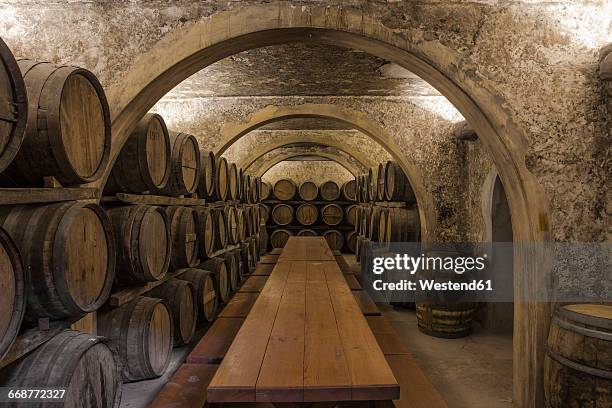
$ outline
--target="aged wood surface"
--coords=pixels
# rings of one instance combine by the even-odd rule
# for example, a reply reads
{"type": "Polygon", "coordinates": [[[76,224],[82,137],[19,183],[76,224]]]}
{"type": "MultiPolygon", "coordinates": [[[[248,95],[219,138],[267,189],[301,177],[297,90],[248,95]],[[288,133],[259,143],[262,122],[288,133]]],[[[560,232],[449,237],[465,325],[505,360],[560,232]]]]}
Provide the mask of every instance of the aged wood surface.
{"type": "Polygon", "coordinates": [[[284,260],[297,261],[335,261],[335,258],[325,240],[319,237],[290,237],[278,259],[279,262],[284,260]]]}

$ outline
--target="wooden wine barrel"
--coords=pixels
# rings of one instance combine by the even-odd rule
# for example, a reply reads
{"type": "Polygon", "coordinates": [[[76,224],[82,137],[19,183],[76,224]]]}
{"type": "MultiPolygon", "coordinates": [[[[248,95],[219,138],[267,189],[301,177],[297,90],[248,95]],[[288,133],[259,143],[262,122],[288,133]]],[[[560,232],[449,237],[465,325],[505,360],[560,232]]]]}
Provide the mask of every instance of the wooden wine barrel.
{"type": "Polygon", "coordinates": [[[105,189],[109,193],[120,192],[136,193],[153,192],[165,188],[170,175],[170,166],[171,152],[169,134],[163,119],[159,114],[149,113],[143,117],[125,143],[114,165],[107,185],[105,189]]]}
{"type": "Polygon", "coordinates": [[[245,244],[241,245],[240,250],[241,262],[243,266],[243,274],[242,278],[245,279],[249,275],[252,268],[251,266],[252,264],[251,256],[248,243],[243,243],[245,244]]]}
{"type": "MultiPolygon", "coordinates": [[[[70,408],[119,408],[122,391],[122,382],[119,358],[113,352],[106,339],[70,330],[66,330],[61,332],[15,364],[5,369],[1,381],[4,387],[31,389],[48,388],[65,388],[65,398],[59,406],[70,408]]],[[[14,407],[26,406],[49,407],[59,403],[31,403],[15,402],[14,407]]]]}
{"type": "Polygon", "coordinates": [[[177,206],[164,207],[164,210],[168,218],[170,228],[171,244],[171,265],[173,269],[185,268],[195,266],[199,258],[199,251],[200,246],[198,233],[199,221],[199,217],[195,209],[189,207],[177,206]]]}
{"type": "Polygon", "coordinates": [[[0,173],[12,162],[19,150],[24,138],[28,112],[28,104],[26,88],[20,69],[13,55],[8,47],[0,37],[0,101],[5,102],[0,104],[0,173]]]}
{"type": "Polygon", "coordinates": [[[242,168],[238,168],[237,183],[237,201],[241,201],[243,197],[243,185],[244,173],[242,168]]]}
{"type": "Polygon", "coordinates": [[[362,188],[363,190],[364,176],[362,175],[357,175],[356,178],[356,187],[355,185],[356,193],[356,201],[359,203],[363,202],[363,193],[362,188]]]}
{"type": "Polygon", "coordinates": [[[387,242],[387,230],[388,208],[380,208],[380,214],[378,220],[378,225],[373,227],[378,229],[378,233],[376,235],[376,239],[378,243],[387,242]]]}
{"type": "Polygon", "coordinates": [[[280,179],[274,184],[273,191],[275,197],[280,200],[286,201],[291,200],[295,197],[297,188],[295,183],[289,179],[280,179]]]}
{"type": "Polygon", "coordinates": [[[261,224],[260,219],[259,211],[257,206],[254,206],[250,214],[251,216],[251,221],[253,226],[254,232],[253,230],[254,235],[259,233],[261,224]]]}
{"type": "Polygon", "coordinates": [[[346,241],[347,247],[351,253],[356,253],[357,241],[357,236],[356,232],[352,231],[348,231],[346,235],[346,241]]]}
{"type": "Polygon", "coordinates": [[[235,292],[238,288],[239,276],[238,265],[236,261],[235,254],[232,252],[227,252],[224,256],[228,277],[228,281],[229,287],[231,292],[235,292]]]}
{"type": "Polygon", "coordinates": [[[251,187],[250,189],[251,181],[251,176],[249,175],[244,175],[242,181],[242,193],[243,197],[242,202],[245,203],[250,203],[251,201],[251,187]]]}
{"type": "Polygon", "coordinates": [[[0,291],[2,295],[0,298],[0,330],[0,362],[16,338],[24,315],[26,304],[26,297],[25,278],[21,257],[15,244],[8,234],[0,227],[0,291]]]}
{"type": "Polygon", "coordinates": [[[128,382],[159,377],[165,372],[169,364],[173,345],[173,338],[174,324],[172,315],[166,303],[162,299],[147,297],[139,297],[131,302],[119,307],[98,314],[98,334],[107,337],[118,351],[122,361],[123,375],[124,381],[128,382]]]}
{"type": "Polygon", "coordinates": [[[368,237],[370,233],[370,228],[372,213],[372,207],[368,206],[364,206],[363,208],[362,206],[362,220],[361,231],[360,235],[365,236],[363,237],[368,237]]]}
{"type": "Polygon", "coordinates": [[[187,268],[180,274],[180,279],[192,283],[194,302],[197,307],[197,321],[201,323],[211,322],[216,318],[218,305],[217,292],[215,278],[212,272],[200,269],[192,268],[187,268]]]}
{"type": "Polygon", "coordinates": [[[369,187],[368,188],[368,201],[373,201],[371,202],[377,201],[378,193],[378,168],[370,168],[368,172],[369,187]]]}
{"type": "Polygon", "coordinates": [[[250,267],[254,268],[257,264],[258,263],[260,258],[259,253],[259,247],[257,241],[257,239],[253,239],[249,241],[249,248],[251,263],[250,267]]]}
{"type": "Polygon", "coordinates": [[[39,318],[62,319],[81,316],[97,309],[105,302],[109,295],[115,274],[116,252],[111,224],[104,210],[96,204],[80,202],[66,202],[46,205],[29,205],[5,206],[0,208],[0,225],[12,238],[21,255],[24,269],[28,271],[27,304],[26,318],[31,321],[35,321],[39,318]]]}
{"type": "Polygon", "coordinates": [[[321,184],[320,189],[320,194],[322,199],[328,201],[332,201],[337,200],[340,196],[340,188],[336,182],[329,180],[331,181],[326,181],[321,184]]]}
{"type": "Polygon", "coordinates": [[[216,232],[215,219],[212,209],[205,207],[196,207],[196,211],[198,216],[198,226],[197,230],[199,246],[199,255],[202,261],[203,260],[210,258],[215,250],[215,240],[216,232]]]}
{"type": "Polygon", "coordinates": [[[334,230],[327,230],[321,235],[324,237],[332,251],[339,251],[343,248],[344,244],[344,237],[340,231],[334,230]]]}
{"type": "Polygon", "coordinates": [[[223,211],[226,222],[226,227],[227,243],[231,245],[237,244],[240,240],[240,234],[237,216],[236,212],[236,208],[231,206],[226,206],[223,211]]]}
{"type": "Polygon", "coordinates": [[[377,171],[377,194],[376,201],[386,201],[386,191],[385,186],[386,182],[385,173],[386,167],[384,163],[379,163],[377,171]]]}
{"type": "Polygon", "coordinates": [[[214,220],[214,227],[215,225],[214,235],[215,249],[218,250],[224,249],[227,245],[228,238],[227,237],[227,222],[223,208],[213,208],[212,212],[214,220]]]}
{"type": "Polygon", "coordinates": [[[201,264],[199,268],[212,272],[215,279],[219,303],[225,303],[229,300],[231,289],[227,267],[224,258],[218,257],[214,257],[201,264]]]}
{"type": "Polygon", "coordinates": [[[385,241],[390,242],[418,242],[420,234],[420,226],[418,210],[417,208],[389,208],[387,212],[387,218],[385,232],[386,236],[385,241]]]}
{"type": "Polygon", "coordinates": [[[260,197],[262,201],[270,199],[272,194],[272,186],[270,183],[266,182],[262,182],[261,187],[261,192],[260,190],[261,197],[260,197]]]}
{"type": "Polygon", "coordinates": [[[371,201],[370,198],[370,174],[367,174],[363,175],[362,198],[362,202],[367,203],[371,201]]]}
{"type": "Polygon", "coordinates": [[[358,264],[360,262],[360,258],[361,244],[363,239],[364,239],[361,235],[357,235],[356,240],[356,244],[354,254],[355,252],[355,260],[358,264]]]}
{"type": "Polygon", "coordinates": [[[321,210],[321,218],[323,222],[327,225],[332,226],[338,225],[342,222],[344,215],[343,208],[336,204],[326,204],[321,210]]]}
{"type": "Polygon", "coordinates": [[[19,151],[0,179],[2,185],[25,186],[41,186],[43,177],[53,176],[63,185],[76,185],[94,181],[101,177],[109,161],[111,134],[109,109],[104,90],[94,74],[85,69],[28,60],[19,60],[18,64],[26,86],[28,105],[28,111],[24,137],[19,151]]]}
{"type": "Polygon", "coordinates": [[[552,321],[548,338],[548,348],[544,363],[544,388],[547,408],[612,407],[612,306],[599,304],[575,304],[558,307],[552,321]]]}
{"type": "Polygon", "coordinates": [[[195,290],[189,281],[177,279],[171,279],[150,291],[148,296],[164,300],[168,306],[171,313],[174,325],[174,346],[182,346],[190,343],[195,333],[197,318],[197,305],[193,294],[195,290]]]}
{"type": "Polygon", "coordinates": [[[351,205],[345,208],[345,219],[348,225],[355,226],[357,222],[357,206],[355,205],[351,205]]]}
{"type": "Polygon", "coordinates": [[[217,157],[216,160],[215,183],[214,186],[214,199],[217,201],[226,201],[228,197],[229,185],[229,167],[227,161],[224,157],[217,157]]]}
{"type": "Polygon", "coordinates": [[[310,201],[315,200],[318,196],[319,192],[319,188],[314,182],[310,181],[305,181],[300,184],[298,190],[299,197],[303,200],[310,201]]]}
{"type": "Polygon", "coordinates": [[[243,242],[245,238],[247,233],[246,228],[247,227],[245,217],[245,212],[243,208],[242,207],[238,207],[236,208],[235,209],[235,214],[237,226],[238,236],[238,243],[243,242]]]}
{"type": "Polygon", "coordinates": [[[307,237],[311,237],[319,235],[316,232],[316,231],[309,229],[302,229],[304,230],[300,230],[296,235],[298,236],[307,237]]]}
{"type": "Polygon", "coordinates": [[[370,224],[368,228],[368,232],[367,237],[371,240],[377,242],[379,241],[379,234],[380,230],[379,226],[381,221],[381,219],[384,215],[384,208],[379,206],[373,206],[371,211],[370,218],[370,224]]]}
{"type": "Polygon", "coordinates": [[[110,208],[106,211],[112,223],[114,233],[117,238],[117,274],[114,278],[119,285],[128,285],[139,284],[163,279],[167,273],[171,256],[172,240],[168,218],[162,208],[148,205],[130,205],[110,208]]]}
{"type": "Polygon", "coordinates": [[[251,195],[251,202],[253,203],[257,203],[260,201],[261,193],[261,178],[259,177],[254,177],[250,180],[252,180],[251,195]]]}
{"type": "MultiPolygon", "coordinates": [[[[460,291],[440,291],[432,290],[419,292],[417,297],[416,308],[418,327],[421,332],[435,337],[446,338],[458,338],[467,336],[471,331],[471,326],[474,319],[477,304],[463,300],[464,294],[460,291]]],[[[416,277],[421,280],[431,280],[435,282],[452,282],[461,283],[474,279],[474,274],[470,273],[458,274],[451,269],[430,268],[417,270],[416,277]]],[[[463,257],[470,255],[457,251],[428,251],[425,256],[446,258],[463,257]]]]}
{"type": "Polygon", "coordinates": [[[165,187],[158,192],[161,194],[175,196],[190,194],[197,190],[201,175],[201,167],[199,145],[195,137],[189,134],[176,132],[170,132],[169,139],[171,148],[170,165],[170,173],[168,181],[165,187]]]}
{"type": "Polygon", "coordinates": [[[228,176],[228,199],[233,201],[238,200],[240,192],[240,185],[239,174],[238,169],[235,163],[231,163],[229,167],[228,176]]]}
{"type": "Polygon", "coordinates": [[[291,231],[282,229],[275,229],[270,235],[270,241],[272,248],[283,248],[287,242],[290,236],[294,235],[291,231]]]}
{"type": "Polygon", "coordinates": [[[200,168],[201,168],[199,181],[197,191],[199,198],[210,200],[214,200],[216,173],[216,160],[213,152],[209,151],[202,151],[200,154],[200,168]]]}
{"type": "Polygon", "coordinates": [[[415,196],[407,176],[406,175],[397,162],[391,161],[387,161],[385,168],[385,196],[388,201],[403,202],[409,202],[413,203],[416,202],[415,196]]]}
{"type": "Polygon", "coordinates": [[[260,229],[259,236],[259,251],[260,257],[261,257],[267,254],[268,250],[269,235],[267,229],[268,228],[263,227],[260,229]]]}
{"type": "Polygon", "coordinates": [[[264,204],[259,204],[260,223],[265,225],[266,223],[267,225],[270,215],[270,210],[268,206],[264,204]]]}
{"type": "Polygon", "coordinates": [[[356,201],[357,199],[357,188],[356,183],[357,185],[356,179],[352,179],[342,184],[341,189],[342,195],[345,200],[350,201],[356,201]]]}
{"type": "Polygon", "coordinates": [[[279,204],[273,207],[271,215],[273,220],[275,224],[283,226],[289,224],[293,221],[294,213],[293,207],[289,205],[285,204],[279,204]]]}
{"type": "Polygon", "coordinates": [[[296,218],[298,222],[302,225],[306,226],[313,225],[318,219],[318,210],[316,206],[311,204],[302,204],[297,208],[296,213],[296,218]]]}

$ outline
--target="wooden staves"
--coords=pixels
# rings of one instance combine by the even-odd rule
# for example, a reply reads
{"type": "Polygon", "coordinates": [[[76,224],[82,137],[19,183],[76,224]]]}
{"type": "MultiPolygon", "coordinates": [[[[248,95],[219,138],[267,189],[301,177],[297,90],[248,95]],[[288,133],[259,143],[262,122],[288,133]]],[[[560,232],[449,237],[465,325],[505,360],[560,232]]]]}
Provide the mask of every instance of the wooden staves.
{"type": "Polygon", "coordinates": [[[171,234],[167,215],[162,208],[148,205],[130,205],[110,208],[106,211],[110,218],[117,241],[117,268],[118,272],[115,279],[119,285],[130,285],[161,280],[165,277],[170,263],[171,251],[171,234]]]}
{"type": "Polygon", "coordinates": [[[260,195],[261,195],[260,199],[262,200],[266,200],[270,198],[272,194],[272,186],[270,183],[266,182],[262,182],[261,187],[260,195]]]}
{"type": "Polygon", "coordinates": [[[272,220],[278,225],[284,226],[290,224],[293,220],[294,215],[294,211],[292,206],[287,204],[279,204],[274,206],[272,210],[272,220]]]}
{"type": "Polygon", "coordinates": [[[344,237],[340,231],[334,230],[326,230],[322,235],[325,239],[331,250],[335,250],[339,251],[343,248],[344,244],[344,237]]]}
{"type": "Polygon", "coordinates": [[[123,379],[128,382],[159,377],[163,374],[168,366],[173,345],[173,321],[172,316],[167,306],[162,300],[148,297],[139,297],[133,301],[123,306],[99,313],[98,320],[98,333],[110,339],[118,351],[123,363],[123,379]]]}
{"type": "Polygon", "coordinates": [[[229,166],[228,173],[228,199],[233,201],[238,200],[240,191],[240,185],[239,172],[237,167],[235,163],[233,163],[229,166]]]}
{"type": "Polygon", "coordinates": [[[22,256],[24,267],[28,272],[27,303],[26,319],[34,321],[38,318],[62,319],[81,316],[98,308],[105,302],[109,295],[115,271],[115,258],[116,254],[112,230],[109,220],[102,208],[97,205],[80,202],[68,202],[48,205],[28,205],[8,206],[0,209],[0,224],[12,238],[22,256]]]}
{"type": "Polygon", "coordinates": [[[224,215],[226,222],[226,227],[227,243],[233,245],[239,243],[241,236],[242,231],[240,231],[240,227],[238,219],[237,212],[236,208],[232,206],[226,206],[224,209],[224,215]]]}
{"type": "Polygon", "coordinates": [[[342,184],[341,189],[342,195],[345,200],[350,201],[356,201],[357,199],[357,189],[356,180],[354,179],[346,182],[342,184]]]}
{"type": "Polygon", "coordinates": [[[214,226],[215,224],[214,233],[215,249],[218,250],[224,249],[227,245],[227,222],[224,210],[223,208],[213,208],[212,211],[214,226]]]}
{"type": "Polygon", "coordinates": [[[340,196],[340,188],[336,182],[330,180],[325,182],[321,184],[320,189],[320,194],[322,199],[326,201],[332,201],[337,200],[340,196]]]}
{"type": "Polygon", "coordinates": [[[346,234],[346,244],[351,253],[356,253],[357,243],[357,234],[355,231],[351,231],[346,234]]]}
{"type": "Polygon", "coordinates": [[[160,115],[149,113],[143,117],[125,143],[115,163],[105,189],[106,193],[124,192],[137,193],[154,192],[165,188],[170,175],[170,167],[171,151],[169,137],[165,122],[160,115]]]}
{"type": "Polygon", "coordinates": [[[95,181],[102,175],[109,161],[111,136],[109,107],[102,87],[96,77],[91,72],[81,68],[57,65],[29,60],[20,60],[18,64],[25,81],[28,97],[28,115],[24,139],[18,154],[0,178],[1,184],[11,186],[41,186],[44,177],[52,176],[64,185],[75,185],[95,181]]]}
{"type": "Polygon", "coordinates": [[[313,237],[318,235],[316,232],[316,231],[308,229],[301,229],[296,235],[300,237],[313,237]]]}
{"type": "Polygon", "coordinates": [[[173,269],[185,268],[195,266],[198,260],[199,238],[197,233],[198,227],[198,215],[195,209],[189,207],[175,206],[165,207],[164,210],[168,218],[170,228],[171,244],[171,265],[173,269]]]}
{"type": "Polygon", "coordinates": [[[270,235],[270,243],[273,248],[283,248],[287,242],[290,236],[294,235],[291,231],[282,229],[275,229],[270,235]]]}
{"type": "Polygon", "coordinates": [[[318,196],[319,192],[319,188],[314,182],[310,181],[306,181],[301,183],[298,190],[299,195],[302,200],[310,201],[315,200],[318,196]]]}
{"type": "Polygon", "coordinates": [[[385,225],[385,242],[416,242],[419,240],[420,232],[420,226],[418,210],[417,208],[387,208],[386,213],[387,218],[385,225]]]}
{"type": "Polygon", "coordinates": [[[321,210],[321,217],[323,221],[326,225],[333,226],[339,225],[342,222],[344,214],[343,208],[336,204],[329,204],[324,206],[321,210]]]}
{"type": "Polygon", "coordinates": [[[229,182],[229,167],[226,159],[222,157],[218,157],[216,160],[215,180],[214,185],[214,199],[217,201],[224,201],[228,198],[229,182]]]}
{"type": "Polygon", "coordinates": [[[559,307],[553,318],[548,338],[548,345],[544,363],[544,388],[547,406],[553,408],[578,407],[600,407],[612,406],[612,306],[597,304],[573,304],[559,307]]]}
{"type": "Polygon", "coordinates": [[[385,170],[385,196],[387,201],[403,201],[412,203],[416,202],[415,196],[407,176],[406,175],[397,162],[390,161],[386,163],[385,170]]]}
{"type": "Polygon", "coordinates": [[[227,267],[224,258],[216,257],[208,260],[200,265],[199,268],[205,270],[212,272],[215,279],[218,298],[220,303],[226,303],[230,297],[231,289],[227,267]]]}
{"type": "Polygon", "coordinates": [[[199,147],[198,143],[195,137],[189,134],[176,132],[170,132],[169,139],[171,148],[170,169],[170,174],[169,179],[166,185],[161,191],[162,194],[176,196],[190,194],[196,191],[200,180],[201,167],[199,147]]]}
{"type": "Polygon", "coordinates": [[[296,218],[300,225],[309,226],[314,224],[318,220],[319,216],[317,207],[314,205],[306,203],[299,206],[296,211],[296,218]]]}
{"type": "Polygon", "coordinates": [[[225,265],[227,270],[228,282],[230,292],[236,291],[238,287],[239,277],[238,264],[236,260],[235,254],[234,250],[226,253],[223,257],[225,261],[225,265]]]}
{"type": "Polygon", "coordinates": [[[215,250],[215,218],[212,209],[205,207],[196,207],[196,211],[198,216],[198,227],[197,232],[199,236],[198,240],[200,245],[199,250],[200,258],[204,260],[212,257],[215,250]]]}
{"type": "Polygon", "coordinates": [[[201,151],[200,156],[201,172],[197,192],[199,197],[210,200],[214,199],[215,184],[216,176],[216,160],[213,152],[209,151],[201,151]]]}
{"type": "Polygon", "coordinates": [[[26,298],[25,277],[21,259],[19,252],[13,241],[10,237],[4,230],[0,228],[0,293],[3,293],[0,297],[0,334],[0,362],[16,338],[24,315],[26,304],[26,298]]]}
{"type": "Polygon", "coordinates": [[[386,190],[385,186],[386,182],[386,167],[383,163],[379,163],[377,173],[377,186],[376,201],[382,201],[386,200],[386,190]]]}
{"type": "Polygon", "coordinates": [[[273,191],[275,197],[280,200],[287,201],[292,199],[295,197],[297,188],[295,184],[292,180],[288,179],[280,179],[274,184],[273,191]]]}
{"type": "Polygon", "coordinates": [[[216,278],[212,272],[201,269],[189,268],[180,273],[180,279],[191,282],[194,292],[194,302],[197,308],[197,321],[201,323],[208,322],[212,322],[215,318],[217,314],[218,302],[216,278]]]}
{"type": "Polygon", "coordinates": [[[174,328],[174,346],[182,346],[190,343],[195,333],[197,317],[197,305],[194,296],[194,289],[192,285],[189,281],[178,279],[171,279],[150,291],[147,296],[163,299],[168,306],[173,318],[174,328]]]}
{"type": "Polygon", "coordinates": [[[352,205],[345,208],[345,219],[348,225],[355,226],[357,221],[357,208],[359,208],[355,205],[352,205]]]}
{"type": "MultiPolygon", "coordinates": [[[[65,329],[50,340],[14,365],[10,366],[2,374],[0,381],[5,387],[29,389],[52,388],[61,388],[66,390],[64,400],[59,404],[66,407],[99,408],[118,408],[120,404],[122,383],[119,361],[104,338],[65,329]]],[[[40,403],[40,406],[52,406],[54,402],[40,403]]],[[[15,405],[20,406],[21,402],[15,405]]]]}
{"type": "Polygon", "coordinates": [[[25,133],[28,111],[28,104],[26,88],[20,69],[13,55],[8,47],[0,37],[0,173],[12,162],[22,143],[25,133]]]}

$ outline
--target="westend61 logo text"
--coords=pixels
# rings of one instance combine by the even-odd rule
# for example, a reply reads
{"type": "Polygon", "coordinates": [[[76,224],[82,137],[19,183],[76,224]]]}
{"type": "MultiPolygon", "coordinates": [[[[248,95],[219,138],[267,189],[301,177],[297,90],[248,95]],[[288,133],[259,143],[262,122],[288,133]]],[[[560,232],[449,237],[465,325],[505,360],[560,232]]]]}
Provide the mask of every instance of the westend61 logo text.
{"type": "Polygon", "coordinates": [[[481,257],[454,257],[426,256],[423,254],[417,258],[406,254],[402,255],[398,254],[393,257],[373,257],[373,273],[379,275],[388,270],[405,271],[414,274],[419,270],[452,271],[457,274],[461,274],[472,271],[482,271],[485,267],[486,254],[481,257]]]}

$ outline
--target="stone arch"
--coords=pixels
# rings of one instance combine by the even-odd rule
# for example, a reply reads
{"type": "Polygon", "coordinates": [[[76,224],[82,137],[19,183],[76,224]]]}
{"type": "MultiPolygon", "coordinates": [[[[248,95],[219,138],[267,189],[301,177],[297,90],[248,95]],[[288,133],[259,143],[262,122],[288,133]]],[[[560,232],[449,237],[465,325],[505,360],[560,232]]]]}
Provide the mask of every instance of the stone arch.
{"type": "MultiPolygon", "coordinates": [[[[255,176],[261,176],[277,164],[288,159],[294,158],[307,155],[303,153],[286,153],[278,156],[273,159],[266,162],[256,171],[255,176]]],[[[353,175],[357,175],[357,170],[344,158],[338,155],[326,152],[319,152],[315,155],[329,159],[337,163],[343,167],[353,175]]],[[[248,167],[246,170],[248,171],[248,167]]]]}
{"type": "MultiPolygon", "coordinates": [[[[504,96],[504,90],[493,82],[481,78],[476,70],[463,68],[461,54],[439,41],[410,36],[386,26],[363,10],[323,5],[296,5],[289,1],[237,7],[229,11],[221,12],[167,34],[151,49],[135,60],[120,83],[110,88],[108,93],[113,121],[112,164],[130,132],[141,117],[166,93],[183,80],[213,62],[248,49],[290,42],[313,42],[354,48],[391,61],[415,73],[440,91],[462,114],[477,134],[492,158],[504,185],[516,227],[513,232],[515,243],[547,241],[551,239],[549,207],[544,190],[526,167],[524,161],[527,144],[517,117],[504,96]]],[[[514,404],[520,408],[543,406],[543,361],[551,312],[549,304],[535,301],[537,294],[547,290],[550,279],[550,265],[545,255],[517,253],[515,268],[515,291],[517,299],[526,299],[515,304],[513,375],[514,404]]],[[[110,166],[105,177],[94,185],[103,186],[110,171],[110,166]]]]}

